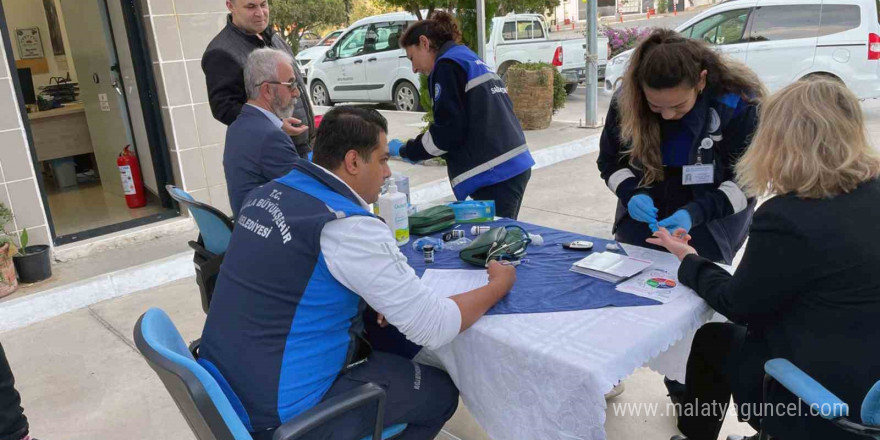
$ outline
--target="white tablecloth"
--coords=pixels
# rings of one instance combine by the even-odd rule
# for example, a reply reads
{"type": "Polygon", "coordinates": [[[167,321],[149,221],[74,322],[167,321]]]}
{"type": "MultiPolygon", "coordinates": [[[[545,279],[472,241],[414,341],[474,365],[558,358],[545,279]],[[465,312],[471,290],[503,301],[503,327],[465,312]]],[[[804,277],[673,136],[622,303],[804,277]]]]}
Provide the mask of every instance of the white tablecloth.
{"type": "Polygon", "coordinates": [[[606,404],[604,394],[639,367],[645,365],[669,377],[683,381],[687,356],[694,331],[711,317],[712,311],[701,298],[689,291],[666,305],[599,309],[569,312],[485,316],[451,343],[434,352],[455,382],[469,411],[489,435],[495,440],[532,439],[576,439],[603,440],[606,404]]]}

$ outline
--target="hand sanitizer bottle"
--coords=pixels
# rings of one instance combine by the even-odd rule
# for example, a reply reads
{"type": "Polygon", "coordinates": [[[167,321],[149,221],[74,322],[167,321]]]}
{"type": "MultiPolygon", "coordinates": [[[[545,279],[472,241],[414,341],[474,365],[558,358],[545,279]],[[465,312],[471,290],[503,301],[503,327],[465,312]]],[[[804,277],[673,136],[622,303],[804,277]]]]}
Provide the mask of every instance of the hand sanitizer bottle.
{"type": "Polygon", "coordinates": [[[376,204],[377,211],[376,214],[382,217],[391,230],[394,236],[398,246],[402,246],[409,242],[408,212],[407,199],[405,194],[399,192],[394,180],[390,180],[388,190],[385,194],[381,194],[376,204]]]}

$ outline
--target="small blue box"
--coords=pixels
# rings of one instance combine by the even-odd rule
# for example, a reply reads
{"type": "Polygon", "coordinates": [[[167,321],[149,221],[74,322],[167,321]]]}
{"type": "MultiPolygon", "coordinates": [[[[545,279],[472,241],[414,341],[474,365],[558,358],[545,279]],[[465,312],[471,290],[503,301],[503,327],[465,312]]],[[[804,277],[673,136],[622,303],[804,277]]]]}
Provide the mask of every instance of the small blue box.
{"type": "Polygon", "coordinates": [[[457,223],[479,223],[493,221],[495,220],[495,204],[494,200],[484,201],[465,200],[467,201],[456,202],[448,204],[454,211],[455,219],[457,223]]]}

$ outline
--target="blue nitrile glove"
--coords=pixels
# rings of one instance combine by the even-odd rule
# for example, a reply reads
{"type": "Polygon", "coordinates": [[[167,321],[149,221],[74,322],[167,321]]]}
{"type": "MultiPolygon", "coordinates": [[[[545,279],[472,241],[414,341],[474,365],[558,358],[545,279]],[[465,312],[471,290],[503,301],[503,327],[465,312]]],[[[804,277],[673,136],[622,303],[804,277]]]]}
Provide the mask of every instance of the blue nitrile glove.
{"type": "Polygon", "coordinates": [[[307,155],[307,157],[308,161],[312,162],[313,160],[313,156],[314,152],[313,151],[309,151],[307,155]]]}
{"type": "Polygon", "coordinates": [[[390,156],[400,156],[400,150],[405,144],[404,142],[398,139],[392,139],[388,144],[390,156]]]}
{"type": "Polygon", "coordinates": [[[657,223],[657,215],[658,211],[649,195],[645,194],[637,194],[631,198],[627,205],[627,209],[631,218],[637,221],[652,224],[657,223]]]}
{"type": "Polygon", "coordinates": [[[669,217],[658,222],[657,226],[666,228],[671,233],[673,233],[680,228],[684,229],[686,232],[690,230],[692,226],[692,218],[686,209],[679,209],[669,217]]]}

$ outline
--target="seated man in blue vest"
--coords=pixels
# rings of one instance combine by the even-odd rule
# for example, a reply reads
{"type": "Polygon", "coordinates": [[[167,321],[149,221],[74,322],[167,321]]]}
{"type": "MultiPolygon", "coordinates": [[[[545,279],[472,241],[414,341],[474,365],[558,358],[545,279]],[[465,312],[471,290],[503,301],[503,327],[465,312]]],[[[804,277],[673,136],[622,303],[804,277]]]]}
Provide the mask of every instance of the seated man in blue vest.
{"type": "Polygon", "coordinates": [[[299,95],[292,57],[279,49],[264,48],[255,50],[248,56],[244,71],[244,83],[248,98],[236,120],[227,129],[223,159],[228,196],[234,219],[237,215],[247,194],[255,188],[288,173],[299,157],[289,133],[304,133],[308,126],[292,127],[291,124],[302,122],[291,117],[299,95]]]}
{"type": "MultiPolygon", "coordinates": [[[[371,381],[387,390],[384,425],[408,424],[397,440],[433,439],[457,408],[458,391],[446,372],[384,352],[371,351],[362,336],[362,312],[368,304],[400,330],[411,342],[433,349],[448,343],[469,327],[510,290],[515,280],[515,268],[493,262],[488,269],[489,285],[448,298],[437,296],[417,277],[398,248],[390,229],[370,212],[368,204],[377,201],[384,179],[390,176],[386,121],[377,111],[351,107],[336,107],[325,116],[317,134],[313,163],[298,160],[289,174],[252,191],[243,203],[218,280],[202,338],[200,362],[215,375],[255,440],[269,439],[276,427],[323,401],[371,381]]],[[[370,434],[376,407],[359,408],[309,434],[306,438],[358,439],[370,434]]]]}

